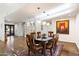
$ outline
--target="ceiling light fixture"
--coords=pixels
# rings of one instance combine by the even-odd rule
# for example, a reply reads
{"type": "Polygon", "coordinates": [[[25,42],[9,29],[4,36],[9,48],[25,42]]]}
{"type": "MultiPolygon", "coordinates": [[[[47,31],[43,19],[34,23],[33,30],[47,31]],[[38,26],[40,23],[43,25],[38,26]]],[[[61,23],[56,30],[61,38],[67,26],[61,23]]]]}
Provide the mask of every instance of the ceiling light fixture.
{"type": "Polygon", "coordinates": [[[27,26],[30,26],[30,22],[27,22],[27,26]]]}
{"type": "Polygon", "coordinates": [[[40,24],[42,22],[40,20],[36,20],[38,21],[36,22],[40,24]]]}
{"type": "Polygon", "coordinates": [[[46,22],[45,21],[41,24],[46,25],[46,22]]]}
{"type": "MultiPolygon", "coordinates": [[[[51,18],[56,17],[57,17],[61,15],[66,14],[72,11],[71,6],[73,5],[71,4],[64,4],[62,5],[57,7],[53,9],[46,12],[47,14],[51,14],[49,15],[51,16],[46,18],[46,15],[40,14],[34,18],[43,18],[43,21],[45,17],[46,19],[49,18],[53,17],[51,18]]],[[[43,11],[43,13],[44,13],[44,12],[43,11]]]]}
{"type": "Polygon", "coordinates": [[[37,7],[38,11],[40,8],[41,7],[37,7]]]}
{"type": "Polygon", "coordinates": [[[44,10],[43,13],[46,13],[44,10]]]}
{"type": "Polygon", "coordinates": [[[48,17],[43,16],[42,15],[41,20],[53,18],[59,17],[59,16],[67,14],[73,11],[72,9],[68,9],[70,10],[66,10],[62,12],[54,14],[52,14],[48,17]]]}
{"type": "Polygon", "coordinates": [[[70,13],[68,16],[71,17],[70,13]]]}
{"type": "Polygon", "coordinates": [[[49,16],[49,14],[46,15],[49,16]]]}
{"type": "Polygon", "coordinates": [[[51,24],[48,22],[47,25],[48,26],[51,24]]]}

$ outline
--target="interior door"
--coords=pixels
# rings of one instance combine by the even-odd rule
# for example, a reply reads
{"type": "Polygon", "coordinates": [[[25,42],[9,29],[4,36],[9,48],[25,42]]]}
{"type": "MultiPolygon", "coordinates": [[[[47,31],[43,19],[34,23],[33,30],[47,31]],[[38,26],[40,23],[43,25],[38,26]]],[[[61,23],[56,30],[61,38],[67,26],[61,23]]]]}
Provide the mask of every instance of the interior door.
{"type": "Polygon", "coordinates": [[[14,30],[14,25],[5,24],[5,34],[8,36],[14,36],[15,35],[14,30]]]}

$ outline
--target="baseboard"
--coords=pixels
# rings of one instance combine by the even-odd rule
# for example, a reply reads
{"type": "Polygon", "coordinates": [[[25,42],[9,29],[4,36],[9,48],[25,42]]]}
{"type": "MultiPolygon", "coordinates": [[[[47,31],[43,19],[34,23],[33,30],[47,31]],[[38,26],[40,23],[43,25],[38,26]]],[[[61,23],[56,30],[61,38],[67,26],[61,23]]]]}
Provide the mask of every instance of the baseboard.
{"type": "Polygon", "coordinates": [[[77,44],[74,42],[68,41],[70,42],[66,41],[60,41],[59,39],[59,43],[60,42],[70,43],[77,44]]]}

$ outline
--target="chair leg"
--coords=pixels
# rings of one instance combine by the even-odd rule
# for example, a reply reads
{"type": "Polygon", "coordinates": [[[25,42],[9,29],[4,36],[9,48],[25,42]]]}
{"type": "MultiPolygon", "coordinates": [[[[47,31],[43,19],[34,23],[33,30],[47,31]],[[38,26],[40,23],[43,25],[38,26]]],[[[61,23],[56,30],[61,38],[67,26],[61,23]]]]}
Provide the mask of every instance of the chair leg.
{"type": "Polygon", "coordinates": [[[28,55],[30,55],[30,49],[28,49],[28,55]]]}
{"type": "Polygon", "coordinates": [[[34,55],[36,55],[36,51],[34,51],[34,55]]]}
{"type": "Polygon", "coordinates": [[[43,54],[43,50],[42,48],[41,54],[43,54]]]}
{"type": "Polygon", "coordinates": [[[55,54],[56,47],[56,45],[53,49],[55,54]]]}
{"type": "Polygon", "coordinates": [[[52,49],[50,49],[50,54],[52,57],[52,49]]]}

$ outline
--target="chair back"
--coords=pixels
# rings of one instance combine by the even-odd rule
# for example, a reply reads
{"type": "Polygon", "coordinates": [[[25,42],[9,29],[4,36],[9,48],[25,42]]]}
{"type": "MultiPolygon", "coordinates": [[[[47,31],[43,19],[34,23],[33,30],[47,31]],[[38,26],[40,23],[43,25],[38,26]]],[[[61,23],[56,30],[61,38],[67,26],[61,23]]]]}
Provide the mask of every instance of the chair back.
{"type": "Polygon", "coordinates": [[[27,40],[26,38],[27,45],[30,49],[34,49],[35,42],[34,37],[33,35],[27,35],[27,40]]]}
{"type": "Polygon", "coordinates": [[[26,42],[28,47],[30,47],[30,35],[26,35],[26,42]]]}
{"type": "Polygon", "coordinates": [[[37,38],[41,38],[41,32],[37,32],[37,38]]]}
{"type": "Polygon", "coordinates": [[[53,37],[53,32],[49,31],[48,33],[48,37],[53,37]]]}
{"type": "Polygon", "coordinates": [[[33,32],[30,34],[32,39],[33,37],[35,40],[36,36],[36,34],[37,33],[33,32]]]}
{"type": "Polygon", "coordinates": [[[48,41],[47,46],[50,46],[50,48],[53,48],[54,40],[52,36],[52,39],[48,41]]]}
{"type": "Polygon", "coordinates": [[[35,35],[36,33],[35,32],[31,32],[30,35],[35,35]]]}
{"type": "Polygon", "coordinates": [[[35,48],[40,47],[38,46],[36,47],[35,41],[33,36],[31,35],[28,36],[27,34],[28,39],[29,38],[27,42],[28,43],[29,41],[29,44],[27,44],[29,48],[29,50],[33,52],[35,54],[38,49],[35,48]]]}
{"type": "Polygon", "coordinates": [[[53,47],[55,48],[57,45],[58,40],[59,38],[58,34],[54,34],[54,43],[53,47]]]}

